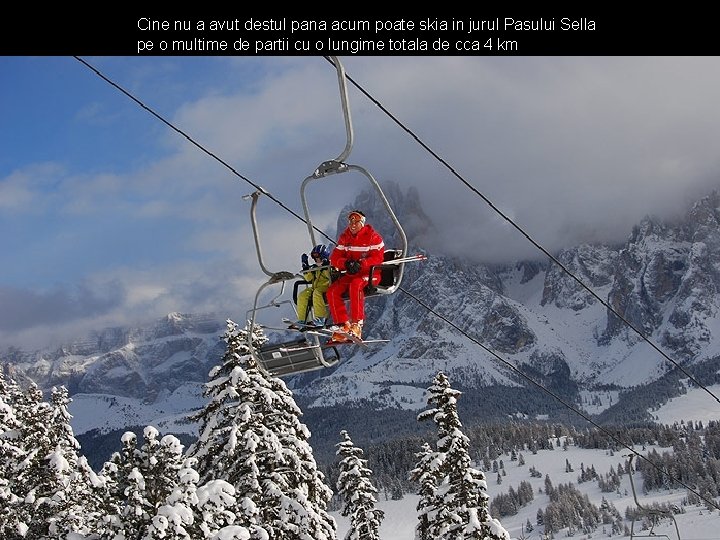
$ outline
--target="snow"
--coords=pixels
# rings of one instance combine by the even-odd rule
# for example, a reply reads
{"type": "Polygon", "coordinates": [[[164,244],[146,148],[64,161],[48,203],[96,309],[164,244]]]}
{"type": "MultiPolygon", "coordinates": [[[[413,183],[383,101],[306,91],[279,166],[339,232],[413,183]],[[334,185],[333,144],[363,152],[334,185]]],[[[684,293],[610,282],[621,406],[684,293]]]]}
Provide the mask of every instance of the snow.
{"type": "MultiPolygon", "coordinates": [[[[720,408],[716,399],[707,392],[711,392],[715,396],[720,396],[720,385],[706,386],[707,391],[700,388],[695,388],[689,389],[685,395],[680,396],[670,399],[669,402],[653,412],[654,417],[658,423],[669,425],[676,423],[685,423],[691,420],[696,421],[701,421],[705,425],[712,420],[716,421],[720,420],[720,408]]],[[[687,388],[688,379],[683,382],[687,388]]]]}
{"type": "MultiPolygon", "coordinates": [[[[628,475],[623,475],[619,493],[601,493],[596,481],[578,483],[580,465],[593,466],[601,477],[620,462],[625,462],[630,452],[626,449],[613,455],[603,450],[582,449],[571,445],[567,449],[541,450],[535,455],[530,452],[522,452],[526,464],[521,467],[507,456],[503,457],[506,476],[502,476],[502,484],[497,485],[495,473],[485,472],[490,500],[508,491],[511,486],[516,490],[521,481],[531,482],[536,498],[515,516],[498,518],[513,540],[542,540],[541,527],[535,526],[538,509],[547,506],[548,498],[537,491],[544,486],[544,478],[547,473],[554,485],[571,483],[586,495],[598,507],[603,496],[623,515],[626,507],[635,505],[628,475]],[[528,470],[534,466],[542,475],[541,479],[530,477],[528,470]],[[531,533],[523,531],[528,518],[535,528],[531,533]],[[566,459],[572,465],[574,472],[566,473],[566,459]]],[[[678,422],[719,420],[720,410],[705,390],[694,388],[654,412],[659,423],[669,425],[678,422]]],[[[377,507],[386,513],[380,528],[380,537],[384,540],[413,540],[416,521],[418,496],[409,494],[399,501],[388,500],[380,494],[377,507]]],[[[675,516],[681,539],[717,540],[718,513],[708,511],[704,504],[699,506],[687,506],[684,513],[675,516]]],[[[640,505],[647,507],[654,503],[672,502],[679,506],[686,493],[684,489],[643,494],[641,475],[633,476],[640,505]]],[[[679,540],[674,523],[667,518],[652,531],[659,537],[671,540],[679,540]]],[[[613,537],[601,527],[590,535],[575,533],[577,539],[628,538],[621,535],[613,537]]],[[[336,512],[332,512],[338,526],[338,538],[343,538],[349,527],[349,520],[336,512]]],[[[660,453],[672,450],[649,446],[644,451],[639,447],[633,449],[643,455],[655,448],[660,453]]],[[[647,531],[640,531],[640,523],[635,523],[635,534],[647,535],[647,531]]],[[[720,394],[720,385],[707,388],[716,395],[720,394]]],[[[565,533],[561,531],[555,538],[565,537],[565,533]]]]}
{"type": "Polygon", "coordinates": [[[68,409],[73,418],[71,423],[76,436],[96,428],[106,432],[136,425],[152,425],[163,432],[196,434],[197,426],[186,421],[187,415],[197,410],[205,404],[206,400],[202,395],[202,385],[198,383],[187,383],[171,393],[164,393],[152,405],[133,398],[103,394],[74,394],[68,409]]]}
{"type": "MultiPolygon", "coordinates": [[[[385,540],[413,540],[416,521],[416,505],[419,498],[415,495],[407,495],[400,501],[379,501],[377,507],[385,512],[385,518],[380,527],[380,539],[385,540]]],[[[700,505],[700,507],[687,507],[686,513],[675,516],[680,534],[680,539],[705,540],[717,540],[718,514],[712,513],[700,505]]],[[[524,509],[516,516],[511,519],[500,519],[501,524],[510,533],[511,539],[539,540],[543,538],[540,527],[535,526],[536,506],[535,511],[524,509]],[[535,528],[532,532],[523,532],[522,528],[528,517],[535,528]]],[[[678,540],[674,525],[669,521],[655,527],[654,531],[658,537],[670,540],[678,540]]],[[[600,527],[596,532],[590,535],[577,533],[574,538],[581,539],[619,539],[628,537],[623,535],[611,536],[600,527]]],[[[338,524],[338,538],[343,539],[349,524],[348,519],[336,513],[332,513],[338,524]]],[[[643,499],[640,504],[651,503],[654,499],[643,499]]],[[[565,533],[561,531],[555,538],[565,538],[565,533]]],[[[639,524],[635,523],[635,533],[639,533],[639,524]]],[[[491,497],[495,496],[500,492],[495,492],[491,497]]],[[[644,530],[643,535],[648,533],[644,530]]]]}
{"type": "Polygon", "coordinates": [[[607,409],[618,402],[619,398],[620,392],[616,390],[609,390],[595,391],[580,390],[581,408],[591,414],[598,414],[607,409]]]}
{"type": "MultiPolygon", "coordinates": [[[[586,494],[594,505],[599,506],[603,497],[623,515],[626,507],[635,505],[628,475],[623,475],[619,493],[601,493],[596,480],[578,483],[581,462],[586,468],[592,466],[601,477],[609,471],[611,466],[617,470],[618,463],[625,462],[628,451],[611,455],[605,451],[584,449],[569,446],[566,452],[561,448],[539,451],[535,456],[530,452],[522,452],[526,465],[518,466],[518,461],[510,461],[509,456],[503,456],[505,474],[501,485],[496,482],[497,473],[485,472],[490,502],[499,495],[508,492],[509,488],[517,489],[521,481],[531,482],[536,498],[515,516],[504,517],[494,516],[510,534],[512,539],[539,540],[543,539],[542,526],[536,526],[537,510],[546,507],[549,501],[546,495],[537,492],[543,487],[546,473],[555,486],[572,483],[577,489],[586,494]],[[539,478],[531,477],[528,471],[533,466],[543,475],[539,478]],[[528,519],[535,528],[530,533],[523,530],[528,519]],[[572,465],[574,472],[566,473],[566,459],[572,465]]],[[[401,501],[386,500],[381,494],[378,498],[377,508],[385,511],[385,518],[380,527],[380,539],[385,540],[413,540],[417,519],[416,507],[419,497],[413,494],[405,495],[401,501]]],[[[681,538],[697,540],[717,539],[718,512],[709,512],[704,504],[699,506],[686,506],[684,514],[675,515],[681,538]]],[[[642,478],[637,474],[633,477],[638,494],[638,502],[646,508],[653,503],[673,502],[679,506],[686,493],[684,489],[644,495],[642,491],[642,478]]],[[[666,533],[668,540],[678,540],[674,524],[668,519],[654,528],[654,532],[661,537],[666,533]]],[[[602,526],[590,535],[577,532],[575,539],[628,538],[622,535],[609,536],[609,526],[605,531],[602,526]]],[[[343,538],[349,527],[349,520],[336,512],[332,512],[338,526],[338,538],[343,538]]],[[[634,449],[642,454],[656,448],[660,453],[671,450],[648,446],[644,452],[638,447],[634,449]]],[[[556,534],[556,538],[566,537],[566,529],[556,534]]],[[[639,533],[640,523],[635,522],[635,533],[639,533]]]]}

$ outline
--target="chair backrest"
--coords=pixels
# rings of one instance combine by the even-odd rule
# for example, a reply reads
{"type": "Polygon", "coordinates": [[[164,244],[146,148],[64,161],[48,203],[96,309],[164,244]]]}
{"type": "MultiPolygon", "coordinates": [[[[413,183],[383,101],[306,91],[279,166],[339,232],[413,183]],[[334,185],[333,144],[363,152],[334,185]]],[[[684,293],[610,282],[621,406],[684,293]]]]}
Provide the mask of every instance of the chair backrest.
{"type": "MultiPolygon", "coordinates": [[[[366,296],[370,296],[380,294],[388,294],[393,293],[397,285],[400,274],[401,264],[384,265],[371,268],[371,278],[376,272],[380,272],[380,282],[376,285],[368,284],[365,288],[365,292],[366,296]]],[[[403,257],[403,252],[399,249],[386,249],[384,253],[384,261],[387,262],[403,257]]]]}
{"type": "Polygon", "coordinates": [[[279,377],[303,373],[334,366],[341,359],[337,347],[321,347],[317,341],[314,346],[303,337],[283,343],[263,345],[257,352],[256,360],[262,370],[271,375],[279,377]]]}

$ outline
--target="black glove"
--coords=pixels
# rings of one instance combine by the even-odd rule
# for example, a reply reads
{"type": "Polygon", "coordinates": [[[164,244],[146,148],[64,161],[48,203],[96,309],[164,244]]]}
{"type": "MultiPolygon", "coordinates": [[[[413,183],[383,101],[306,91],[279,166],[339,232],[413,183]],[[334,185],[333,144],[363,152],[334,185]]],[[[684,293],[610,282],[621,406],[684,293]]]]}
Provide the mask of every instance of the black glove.
{"type": "Polygon", "coordinates": [[[309,263],[308,255],[304,253],[301,257],[302,268],[303,270],[307,270],[310,268],[309,263]]]}
{"type": "Polygon", "coordinates": [[[359,261],[351,259],[346,261],[345,265],[346,271],[347,269],[348,274],[356,274],[360,272],[361,266],[359,261]]]}

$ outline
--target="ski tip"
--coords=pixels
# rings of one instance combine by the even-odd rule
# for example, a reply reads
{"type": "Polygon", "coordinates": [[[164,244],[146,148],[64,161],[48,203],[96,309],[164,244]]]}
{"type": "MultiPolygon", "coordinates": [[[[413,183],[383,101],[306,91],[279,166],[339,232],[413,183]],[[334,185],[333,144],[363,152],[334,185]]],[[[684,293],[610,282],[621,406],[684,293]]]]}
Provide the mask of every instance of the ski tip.
{"type": "Polygon", "coordinates": [[[340,341],[341,340],[336,340],[330,339],[325,342],[325,346],[330,346],[346,344],[350,344],[354,343],[353,341],[349,339],[340,341]]]}

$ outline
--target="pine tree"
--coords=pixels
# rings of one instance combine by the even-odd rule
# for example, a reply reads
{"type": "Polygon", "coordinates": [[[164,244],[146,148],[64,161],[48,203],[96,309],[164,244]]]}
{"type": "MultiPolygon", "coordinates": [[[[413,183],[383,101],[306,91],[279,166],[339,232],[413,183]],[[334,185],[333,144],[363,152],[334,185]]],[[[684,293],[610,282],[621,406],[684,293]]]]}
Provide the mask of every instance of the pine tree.
{"type": "Polygon", "coordinates": [[[443,455],[432,450],[431,446],[427,442],[422,445],[421,451],[415,454],[418,459],[417,464],[410,474],[410,479],[419,484],[418,494],[419,500],[416,508],[418,513],[418,522],[415,529],[415,540],[432,540],[432,524],[434,520],[435,510],[439,505],[437,492],[443,455]]]}
{"type": "Polygon", "coordinates": [[[186,465],[183,455],[183,446],[177,438],[171,435],[167,435],[159,439],[159,432],[154,426],[147,426],[143,431],[144,443],[140,450],[141,461],[140,466],[145,482],[145,496],[152,507],[156,508],[162,504],[179,483],[180,472],[186,465]]]}
{"type": "Polygon", "coordinates": [[[0,514],[0,538],[14,538],[19,537],[20,533],[26,530],[27,526],[23,521],[22,516],[13,510],[21,506],[21,497],[24,491],[21,486],[16,486],[14,481],[19,465],[24,459],[25,451],[22,438],[22,425],[16,410],[15,403],[19,400],[21,393],[15,381],[10,378],[6,380],[1,369],[0,371],[0,431],[3,435],[0,439],[0,506],[3,510],[0,514]]]}
{"type": "MultiPolygon", "coordinates": [[[[193,532],[192,538],[214,538],[220,530],[227,526],[232,526],[235,522],[235,514],[230,510],[236,506],[235,488],[223,480],[212,480],[200,486],[196,490],[198,518],[191,528],[193,532]]],[[[247,536],[250,536],[248,531],[247,536]]]]}
{"type": "Polygon", "coordinates": [[[154,509],[146,497],[145,480],[141,471],[143,459],[141,452],[137,447],[137,436],[132,432],[128,431],[121,436],[122,449],[111,456],[110,461],[105,463],[100,474],[105,478],[109,493],[109,499],[106,506],[106,520],[108,531],[112,531],[120,538],[142,538],[148,523],[155,513],[154,509]]]}
{"type": "Polygon", "coordinates": [[[3,377],[0,388],[4,396],[0,402],[0,421],[4,425],[1,449],[4,481],[0,482],[4,510],[0,519],[0,531],[2,538],[63,538],[72,532],[84,535],[95,531],[99,515],[97,511],[101,496],[102,482],[92,471],[84,457],[78,455],[79,445],[73,434],[68,407],[71,400],[65,387],[52,388],[51,403],[44,402],[39,388],[34,383],[23,393],[13,381],[8,382],[3,377]],[[16,409],[5,403],[5,398],[17,405],[16,409]]]}
{"type": "Polygon", "coordinates": [[[197,484],[199,476],[193,467],[195,462],[192,458],[182,459],[182,446],[177,438],[170,436],[165,436],[162,440],[159,455],[168,454],[167,459],[175,464],[182,460],[181,466],[177,471],[176,478],[167,478],[166,486],[170,487],[172,482],[176,485],[166,496],[163,504],[158,506],[156,513],[149,525],[145,540],[160,538],[167,540],[193,540],[197,538],[204,538],[199,517],[198,507],[197,484]]]}
{"type": "Polygon", "coordinates": [[[159,431],[151,425],[143,429],[143,445],[138,449],[136,435],[132,432],[126,432],[121,439],[123,450],[115,453],[103,467],[101,474],[107,488],[109,500],[104,509],[107,515],[103,525],[108,538],[140,538],[147,540],[158,538],[181,540],[203,538],[200,527],[202,519],[197,508],[197,483],[200,475],[193,468],[194,460],[183,456],[183,446],[176,437],[169,435],[159,438],[159,431]]]}
{"type": "Polygon", "coordinates": [[[379,540],[379,528],[384,516],[384,511],[375,508],[377,490],[372,483],[371,478],[372,472],[367,466],[367,460],[363,459],[363,451],[354,445],[347,431],[343,430],[340,434],[342,440],[336,445],[338,449],[336,453],[340,459],[339,465],[340,471],[337,482],[338,493],[344,496],[345,503],[341,512],[343,516],[350,516],[350,528],[344,539],[348,540],[379,540]]]}
{"type": "Polygon", "coordinates": [[[268,535],[273,538],[330,540],[336,538],[336,523],[326,510],[332,494],[316,464],[308,440],[311,433],[299,419],[301,412],[284,382],[276,378],[268,379],[258,367],[252,355],[251,347],[258,347],[267,340],[260,328],[239,330],[235,322],[229,321],[224,338],[228,345],[221,364],[212,369],[203,394],[211,400],[192,420],[200,420],[200,435],[187,454],[196,459],[201,483],[217,478],[227,481],[240,496],[232,510],[237,516],[236,523],[247,528],[258,538],[268,535]]]}
{"type": "MultiPolygon", "coordinates": [[[[100,501],[103,496],[103,482],[92,470],[84,457],[79,455],[80,445],[75,438],[70,422],[71,416],[67,408],[71,402],[67,389],[63,387],[52,388],[47,434],[53,450],[40,461],[42,479],[36,487],[36,513],[33,526],[40,524],[39,516],[46,516],[45,520],[49,536],[55,538],[64,538],[70,533],[86,535],[97,531],[97,524],[101,517],[99,513],[100,501]]],[[[45,533],[45,524],[41,529],[45,533]]]]}
{"type": "MultiPolygon", "coordinates": [[[[290,481],[291,489],[290,498],[292,507],[297,505],[296,501],[301,502],[301,508],[298,514],[300,528],[305,531],[314,539],[336,539],[336,522],[327,509],[333,494],[315,460],[312,447],[309,443],[310,431],[300,420],[302,412],[296,403],[291,392],[281,379],[273,377],[267,379],[263,376],[263,380],[269,383],[271,391],[270,396],[276,399],[261,402],[264,417],[274,421],[272,428],[278,435],[289,469],[286,475],[290,481]]],[[[262,343],[266,338],[260,333],[262,340],[255,343],[262,343]]],[[[253,368],[260,374],[253,360],[253,368]]]]}
{"type": "Polygon", "coordinates": [[[12,517],[6,526],[9,539],[25,537],[32,526],[36,531],[48,527],[47,521],[49,515],[43,506],[36,514],[36,490],[44,483],[47,470],[41,462],[55,449],[48,435],[46,426],[50,424],[50,405],[43,401],[42,391],[34,383],[24,392],[15,394],[13,399],[18,423],[18,446],[22,451],[17,462],[11,463],[8,473],[9,487],[14,496],[13,501],[8,510],[12,517]]]}
{"type": "Polygon", "coordinates": [[[434,510],[435,514],[430,526],[432,536],[437,539],[448,540],[474,539],[483,540],[509,540],[509,534],[498,521],[490,516],[486,480],[483,472],[471,466],[468,438],[462,431],[457,409],[457,399],[461,392],[451,389],[447,376],[442,372],[438,372],[429,391],[428,403],[432,408],[422,412],[418,416],[419,421],[430,419],[437,425],[437,450],[443,455],[436,494],[442,501],[434,510]]]}

